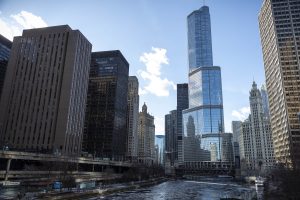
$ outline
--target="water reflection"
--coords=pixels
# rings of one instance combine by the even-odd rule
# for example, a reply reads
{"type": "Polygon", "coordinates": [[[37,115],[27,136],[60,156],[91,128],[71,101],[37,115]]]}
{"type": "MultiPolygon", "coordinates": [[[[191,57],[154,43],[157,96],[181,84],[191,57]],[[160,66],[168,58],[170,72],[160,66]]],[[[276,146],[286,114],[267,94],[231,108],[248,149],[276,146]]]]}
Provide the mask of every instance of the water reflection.
{"type": "MultiPolygon", "coordinates": [[[[140,189],[108,196],[106,197],[102,197],[103,199],[122,200],[134,200],[138,199],[153,200],[193,200],[191,199],[200,200],[219,200],[223,197],[233,197],[245,199],[251,199],[255,192],[255,188],[248,186],[239,184],[232,182],[222,182],[194,181],[187,181],[180,180],[176,181],[169,181],[156,186],[151,187],[146,189],[140,189]]],[[[96,197],[92,199],[97,199],[96,197]]],[[[97,198],[100,199],[100,197],[97,198]]]]}

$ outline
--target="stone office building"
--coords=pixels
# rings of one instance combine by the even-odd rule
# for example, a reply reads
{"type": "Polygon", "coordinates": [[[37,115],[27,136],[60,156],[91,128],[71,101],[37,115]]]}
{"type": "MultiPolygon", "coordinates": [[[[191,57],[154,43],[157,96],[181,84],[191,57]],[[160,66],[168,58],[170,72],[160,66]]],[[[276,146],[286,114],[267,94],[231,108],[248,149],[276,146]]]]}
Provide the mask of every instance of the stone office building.
{"type": "Polygon", "coordinates": [[[2,145],[5,145],[12,149],[43,152],[55,152],[61,154],[71,154],[75,155],[81,152],[81,143],[84,120],[89,71],[90,67],[90,58],[92,45],[79,30],[73,30],[67,25],[52,27],[24,30],[22,36],[15,37],[13,42],[0,104],[0,138],[2,145]]]}

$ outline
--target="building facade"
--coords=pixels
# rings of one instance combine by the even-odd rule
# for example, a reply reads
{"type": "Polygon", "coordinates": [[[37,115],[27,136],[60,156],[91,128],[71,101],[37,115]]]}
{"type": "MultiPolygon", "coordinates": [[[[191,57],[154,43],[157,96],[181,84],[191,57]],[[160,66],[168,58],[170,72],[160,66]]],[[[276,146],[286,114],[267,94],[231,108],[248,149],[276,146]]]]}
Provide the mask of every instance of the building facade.
{"type": "Polygon", "coordinates": [[[188,84],[186,83],[182,83],[184,84],[177,84],[177,143],[178,159],[178,163],[181,164],[183,163],[183,136],[182,117],[182,111],[186,109],[188,109],[189,105],[188,98],[188,84]]]}
{"type": "Polygon", "coordinates": [[[165,151],[165,135],[155,135],[155,147],[157,150],[156,158],[156,162],[160,165],[164,165],[165,151]]]}
{"type": "Polygon", "coordinates": [[[77,30],[73,30],[67,25],[35,29],[24,30],[22,36],[14,38],[10,58],[7,69],[0,106],[0,113],[2,113],[0,120],[0,130],[1,140],[12,149],[28,151],[51,152],[66,154],[77,154],[81,152],[82,133],[84,125],[84,121],[86,98],[88,86],[88,80],[90,65],[90,59],[92,44],[77,30]]]}
{"type": "Polygon", "coordinates": [[[234,160],[237,162],[239,162],[240,158],[240,145],[241,141],[240,141],[242,137],[242,128],[241,130],[242,125],[242,121],[232,121],[232,126],[233,142],[233,148],[234,160]]]}
{"type": "Polygon", "coordinates": [[[299,68],[300,64],[299,58],[300,50],[300,24],[298,23],[300,19],[300,1],[296,0],[264,0],[259,16],[259,23],[266,81],[269,101],[272,133],[275,155],[277,161],[290,167],[300,167],[300,125],[296,115],[300,110],[300,72],[299,68]]]}
{"type": "Polygon", "coordinates": [[[149,164],[154,162],[155,156],[155,132],[154,117],[150,115],[147,111],[147,107],[145,103],[144,104],[142,108],[142,112],[139,113],[138,132],[138,159],[142,162],[149,164]]]}
{"type": "Polygon", "coordinates": [[[263,111],[265,115],[266,118],[270,119],[269,104],[267,90],[265,85],[263,84],[261,87],[260,93],[261,91],[262,101],[263,111]]]}
{"type": "Polygon", "coordinates": [[[170,161],[171,166],[174,166],[175,160],[178,160],[178,154],[177,135],[177,110],[174,110],[169,113],[170,114],[165,115],[165,140],[166,160],[170,161]]]}
{"type": "Polygon", "coordinates": [[[212,40],[211,35],[211,26],[209,8],[210,7],[204,6],[199,9],[194,11],[188,15],[187,19],[188,31],[188,49],[189,69],[189,73],[201,66],[213,66],[212,40]]]}
{"type": "Polygon", "coordinates": [[[268,171],[273,168],[275,163],[274,154],[272,135],[269,119],[265,117],[262,98],[260,90],[257,87],[256,83],[254,82],[251,89],[249,98],[250,104],[251,113],[248,120],[244,122],[242,130],[244,150],[241,159],[246,163],[246,169],[251,171],[256,170],[268,171]]]}
{"type": "Polygon", "coordinates": [[[11,49],[12,45],[12,42],[6,38],[4,37],[0,34],[0,98],[1,100],[1,95],[3,86],[4,84],[5,74],[8,62],[11,49]]]}
{"type": "Polygon", "coordinates": [[[139,105],[139,96],[138,92],[139,88],[139,84],[138,80],[136,76],[129,76],[128,85],[128,95],[127,99],[128,103],[128,109],[127,126],[128,130],[127,141],[127,156],[130,157],[137,157],[138,139],[138,125],[139,105]]]}
{"type": "Polygon", "coordinates": [[[93,52],[92,55],[88,94],[86,114],[84,137],[83,138],[83,147],[85,151],[97,157],[100,157],[118,160],[124,159],[126,155],[126,144],[128,132],[127,129],[127,114],[128,80],[129,64],[120,51],[116,50],[114,51],[93,52]]]}
{"type": "Polygon", "coordinates": [[[220,142],[222,137],[219,134],[224,132],[223,101],[222,93],[221,70],[219,66],[213,66],[210,18],[209,9],[206,5],[201,8],[193,12],[187,17],[188,25],[188,38],[189,60],[189,82],[188,86],[189,92],[189,108],[183,111],[183,137],[184,145],[183,143],[184,152],[183,160],[188,162],[191,161],[210,161],[221,160],[222,155],[220,142]],[[197,156],[194,151],[199,152],[197,156]]]}

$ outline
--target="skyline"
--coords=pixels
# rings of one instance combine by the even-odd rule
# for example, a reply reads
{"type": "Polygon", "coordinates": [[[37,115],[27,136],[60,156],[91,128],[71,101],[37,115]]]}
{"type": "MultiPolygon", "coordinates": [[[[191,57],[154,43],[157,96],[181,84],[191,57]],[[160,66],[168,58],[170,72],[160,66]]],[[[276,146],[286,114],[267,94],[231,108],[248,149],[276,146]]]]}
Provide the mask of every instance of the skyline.
{"type": "MultiPolygon", "coordinates": [[[[68,24],[74,29],[79,29],[93,45],[93,51],[102,51],[120,49],[130,64],[130,70],[129,75],[137,75],[143,92],[147,92],[147,94],[140,93],[140,110],[144,102],[148,104],[149,111],[155,118],[156,134],[164,134],[164,115],[170,111],[176,109],[176,91],[174,86],[178,83],[184,83],[188,82],[187,29],[186,17],[189,13],[200,8],[204,4],[200,1],[178,1],[174,3],[169,0],[156,5],[157,1],[138,1],[129,5],[119,0],[112,2],[107,1],[95,2],[87,5],[75,4],[70,5],[66,2],[57,3],[50,1],[45,3],[30,1],[21,3],[13,0],[0,2],[0,33],[7,37],[4,33],[6,24],[8,30],[13,29],[17,33],[18,28],[32,28],[36,26],[68,24]],[[70,7],[70,12],[64,13],[66,6],[70,7]],[[55,5],[59,5],[62,10],[56,10],[55,5]],[[99,28],[93,23],[99,20],[99,28]],[[164,12],[169,9],[176,12],[164,12]],[[119,23],[120,19],[127,23],[119,23]],[[26,23],[29,19],[33,23],[26,23]]],[[[264,82],[264,73],[258,27],[258,13],[262,2],[258,0],[241,4],[237,0],[233,0],[229,3],[208,1],[206,5],[210,7],[212,28],[212,40],[214,60],[214,64],[222,68],[223,97],[225,126],[226,131],[231,132],[231,121],[235,120],[249,112],[248,97],[253,79],[260,85],[264,82]]]]}

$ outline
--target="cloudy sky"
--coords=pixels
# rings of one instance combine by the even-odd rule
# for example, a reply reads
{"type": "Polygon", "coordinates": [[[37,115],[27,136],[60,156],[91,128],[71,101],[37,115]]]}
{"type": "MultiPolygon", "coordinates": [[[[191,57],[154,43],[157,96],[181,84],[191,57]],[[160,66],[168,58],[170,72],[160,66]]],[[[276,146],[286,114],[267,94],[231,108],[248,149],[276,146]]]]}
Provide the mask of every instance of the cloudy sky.
{"type": "MultiPolygon", "coordinates": [[[[120,49],[130,64],[130,74],[138,77],[140,85],[140,108],[145,101],[148,106],[148,110],[155,118],[156,134],[164,134],[164,115],[176,108],[176,84],[188,82],[187,35],[187,29],[186,18],[188,14],[202,6],[204,1],[198,0],[90,0],[86,1],[74,0],[45,0],[41,1],[33,0],[0,0],[0,33],[11,40],[16,36],[21,35],[23,29],[68,24],[74,29],[79,29],[89,40],[93,45],[93,51],[99,51],[120,49]]],[[[249,115],[249,90],[254,79],[260,85],[264,83],[264,73],[258,26],[258,15],[262,0],[243,1],[239,0],[206,0],[205,4],[209,6],[212,23],[212,34],[214,65],[221,66],[222,70],[222,77],[225,119],[225,131],[231,131],[231,120],[244,120],[249,115]]]]}

